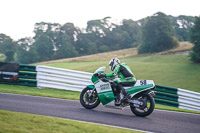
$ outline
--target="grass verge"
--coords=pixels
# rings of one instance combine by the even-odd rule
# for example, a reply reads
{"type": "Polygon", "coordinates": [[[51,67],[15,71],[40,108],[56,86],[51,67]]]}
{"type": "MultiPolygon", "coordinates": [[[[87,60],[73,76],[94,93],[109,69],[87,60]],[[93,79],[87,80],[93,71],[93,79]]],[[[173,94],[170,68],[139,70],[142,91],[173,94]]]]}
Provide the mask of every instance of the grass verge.
{"type": "MultiPolygon", "coordinates": [[[[8,85],[0,84],[0,92],[7,93],[22,94],[26,95],[39,96],[47,97],[58,98],[64,99],[79,100],[80,92],[79,92],[64,90],[46,89],[38,89],[35,87],[17,86],[12,85],[8,85]]],[[[196,111],[194,111],[172,107],[161,105],[156,104],[156,109],[167,110],[173,111],[184,112],[191,113],[200,114],[200,112],[196,111]]]]}
{"type": "Polygon", "coordinates": [[[61,119],[59,118],[44,116],[30,114],[15,112],[6,111],[0,110],[0,133],[91,133],[100,133],[104,132],[113,133],[119,132],[117,133],[139,133],[139,131],[135,131],[131,130],[117,128],[99,125],[92,124],[74,121],[61,119]]]}
{"type": "Polygon", "coordinates": [[[20,94],[25,95],[40,96],[47,97],[58,98],[65,99],[78,100],[80,95],[80,92],[71,91],[61,90],[51,89],[47,88],[43,89],[39,89],[35,87],[19,86],[14,85],[10,85],[0,84],[0,92],[7,93],[20,94]]]}

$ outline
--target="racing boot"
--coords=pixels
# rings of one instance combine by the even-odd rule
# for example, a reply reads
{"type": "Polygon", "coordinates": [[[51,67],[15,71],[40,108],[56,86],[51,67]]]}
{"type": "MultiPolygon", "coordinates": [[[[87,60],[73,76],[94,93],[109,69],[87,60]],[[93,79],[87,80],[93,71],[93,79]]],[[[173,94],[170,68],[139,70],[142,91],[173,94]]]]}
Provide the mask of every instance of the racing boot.
{"type": "Polygon", "coordinates": [[[126,92],[127,91],[123,88],[124,89],[121,89],[123,95],[123,99],[122,97],[121,101],[125,101],[131,98],[130,94],[126,92]]]}
{"type": "Polygon", "coordinates": [[[115,97],[115,105],[118,106],[122,103],[121,102],[120,95],[118,93],[115,97]]]}

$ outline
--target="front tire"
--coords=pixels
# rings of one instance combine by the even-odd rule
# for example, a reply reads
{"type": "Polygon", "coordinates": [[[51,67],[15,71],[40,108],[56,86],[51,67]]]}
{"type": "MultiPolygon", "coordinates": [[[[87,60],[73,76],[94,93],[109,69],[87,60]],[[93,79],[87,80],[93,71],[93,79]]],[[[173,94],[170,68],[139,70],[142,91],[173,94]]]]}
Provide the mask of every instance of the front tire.
{"type": "Polygon", "coordinates": [[[153,111],[155,107],[155,102],[152,96],[146,93],[142,93],[142,94],[137,95],[134,97],[132,98],[135,99],[139,99],[144,101],[145,105],[142,107],[138,108],[136,107],[132,104],[130,104],[131,111],[137,116],[144,117],[150,115],[153,111]]]}
{"type": "Polygon", "coordinates": [[[92,109],[97,107],[100,103],[100,101],[97,94],[96,89],[94,90],[87,87],[83,89],[80,95],[80,102],[82,106],[88,109],[92,109]]]}

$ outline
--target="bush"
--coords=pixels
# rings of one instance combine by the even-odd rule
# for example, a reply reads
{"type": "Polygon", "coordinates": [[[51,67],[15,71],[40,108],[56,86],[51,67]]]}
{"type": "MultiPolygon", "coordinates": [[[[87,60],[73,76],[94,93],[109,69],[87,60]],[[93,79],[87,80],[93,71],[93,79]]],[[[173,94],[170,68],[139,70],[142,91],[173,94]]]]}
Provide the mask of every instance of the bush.
{"type": "Polygon", "coordinates": [[[200,63],[200,17],[196,17],[195,25],[193,27],[190,32],[190,38],[191,42],[195,45],[194,46],[191,51],[190,54],[191,59],[193,62],[200,63]]]}

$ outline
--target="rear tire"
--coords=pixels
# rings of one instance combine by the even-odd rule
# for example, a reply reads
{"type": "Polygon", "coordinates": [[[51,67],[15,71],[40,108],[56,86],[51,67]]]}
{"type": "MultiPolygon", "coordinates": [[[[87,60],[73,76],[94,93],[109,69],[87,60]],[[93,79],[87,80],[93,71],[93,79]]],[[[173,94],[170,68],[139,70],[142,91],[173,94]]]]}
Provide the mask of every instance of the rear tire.
{"type": "Polygon", "coordinates": [[[82,106],[88,109],[92,109],[97,107],[100,103],[100,101],[97,94],[96,89],[94,90],[87,87],[83,89],[80,95],[80,102],[82,106]]]}
{"type": "Polygon", "coordinates": [[[134,97],[132,98],[135,99],[141,99],[145,101],[145,106],[141,108],[137,108],[133,106],[135,105],[131,104],[130,105],[131,111],[137,116],[144,117],[150,115],[153,111],[155,107],[155,103],[154,98],[150,95],[146,93],[142,93],[142,94],[137,95],[134,97]]]}

